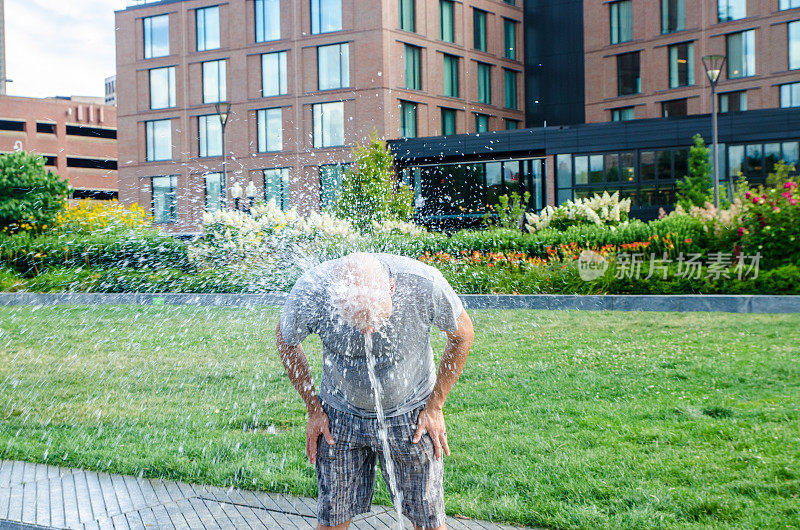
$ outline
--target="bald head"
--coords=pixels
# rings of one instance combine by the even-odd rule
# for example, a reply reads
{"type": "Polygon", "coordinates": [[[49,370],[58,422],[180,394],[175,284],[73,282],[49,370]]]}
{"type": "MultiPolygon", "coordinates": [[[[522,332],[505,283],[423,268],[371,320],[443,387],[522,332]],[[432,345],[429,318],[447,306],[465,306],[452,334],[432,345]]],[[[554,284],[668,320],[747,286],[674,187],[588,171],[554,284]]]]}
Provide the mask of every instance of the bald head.
{"type": "Polygon", "coordinates": [[[331,301],[333,308],[344,322],[363,333],[369,333],[379,330],[391,313],[392,307],[391,298],[394,286],[391,278],[383,264],[372,255],[365,253],[354,253],[344,257],[336,268],[329,288],[331,301]]]}

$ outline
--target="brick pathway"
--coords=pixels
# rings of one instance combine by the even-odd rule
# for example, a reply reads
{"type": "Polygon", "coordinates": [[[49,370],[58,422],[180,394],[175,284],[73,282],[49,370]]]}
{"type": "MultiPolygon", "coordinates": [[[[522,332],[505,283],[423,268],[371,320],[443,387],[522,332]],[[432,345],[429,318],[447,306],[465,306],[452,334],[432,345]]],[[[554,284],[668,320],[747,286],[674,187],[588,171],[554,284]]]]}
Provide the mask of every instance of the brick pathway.
{"type": "MultiPolygon", "coordinates": [[[[114,530],[156,528],[193,529],[315,529],[315,499],[260,492],[118,475],[18,461],[0,461],[0,530],[25,530],[37,528],[104,529],[114,530]]],[[[356,518],[350,528],[361,530],[394,530],[394,510],[381,506],[373,506],[372,511],[356,518]]],[[[448,518],[448,528],[454,530],[496,530],[517,528],[482,521],[448,518]]],[[[407,520],[407,528],[414,528],[407,520]]]]}

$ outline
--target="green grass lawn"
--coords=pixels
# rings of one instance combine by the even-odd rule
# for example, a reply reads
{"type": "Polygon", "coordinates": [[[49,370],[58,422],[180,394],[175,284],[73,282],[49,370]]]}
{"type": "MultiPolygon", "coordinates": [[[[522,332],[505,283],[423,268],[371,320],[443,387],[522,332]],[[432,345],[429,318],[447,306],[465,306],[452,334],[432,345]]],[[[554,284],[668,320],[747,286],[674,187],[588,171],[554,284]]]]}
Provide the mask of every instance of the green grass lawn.
{"type": "MultiPolygon", "coordinates": [[[[477,336],[471,357],[445,408],[452,456],[445,461],[447,513],[533,526],[568,528],[796,528],[800,513],[800,315],[760,315],[514,311],[472,311],[477,336]]],[[[209,308],[159,306],[0,308],[0,457],[100,470],[316,496],[315,472],[304,456],[304,407],[285,375],[273,346],[277,309],[209,308]]],[[[320,372],[320,343],[310,339],[306,344],[315,374],[320,372]]],[[[375,500],[389,502],[383,485],[375,500]]],[[[436,332],[436,348],[441,351],[442,337],[436,332]]]]}

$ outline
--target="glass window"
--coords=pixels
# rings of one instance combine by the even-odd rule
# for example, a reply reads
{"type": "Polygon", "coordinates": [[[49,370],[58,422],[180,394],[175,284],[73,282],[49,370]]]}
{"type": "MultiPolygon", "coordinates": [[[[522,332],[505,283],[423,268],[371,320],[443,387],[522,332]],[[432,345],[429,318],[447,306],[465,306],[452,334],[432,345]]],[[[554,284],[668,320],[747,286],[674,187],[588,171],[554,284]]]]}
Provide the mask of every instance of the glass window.
{"type": "Polygon", "coordinates": [[[572,155],[568,154],[560,154],[556,156],[556,170],[557,188],[568,188],[572,186],[572,155]]]}
{"type": "Polygon", "coordinates": [[[400,102],[401,118],[401,127],[400,136],[404,138],[415,138],[417,135],[417,104],[412,102],[402,101],[400,102]]]}
{"type": "Polygon", "coordinates": [[[671,150],[657,151],[657,179],[661,180],[670,179],[672,178],[672,168],[671,164],[672,154],[671,150]]]}
{"type": "Polygon", "coordinates": [[[747,176],[755,176],[759,177],[762,175],[763,167],[763,150],[761,144],[751,144],[746,146],[745,166],[744,171],[747,176]]]}
{"type": "Polygon", "coordinates": [[[262,97],[268,97],[286,94],[288,93],[287,74],[287,51],[277,52],[262,54],[262,97]]]}
{"type": "Polygon", "coordinates": [[[456,110],[445,108],[441,108],[442,130],[442,134],[443,136],[455,134],[456,132],[456,110]]]}
{"type": "Polygon", "coordinates": [[[257,111],[257,132],[258,152],[279,151],[283,149],[282,142],[282,131],[283,127],[282,120],[282,108],[272,108],[268,109],[262,109],[257,111]]]}
{"type": "Polygon", "coordinates": [[[152,187],[152,206],[154,221],[156,223],[171,223],[177,221],[177,196],[176,192],[177,184],[177,176],[158,176],[151,179],[152,187]]]}
{"type": "Polygon", "coordinates": [[[150,109],[162,109],[176,106],[175,67],[166,67],[164,68],[157,68],[149,70],[150,84],[150,109]]]}
{"type": "Polygon", "coordinates": [[[454,2],[451,0],[440,0],[440,40],[447,42],[454,42],[454,2]]]}
{"type": "Polygon", "coordinates": [[[328,165],[323,165],[319,167],[320,183],[320,205],[321,209],[325,210],[331,207],[335,204],[339,189],[341,188],[344,166],[340,164],[330,164],[328,165]]]}
{"type": "Polygon", "coordinates": [[[786,142],[782,143],[782,158],[786,164],[793,164],[797,167],[800,162],[800,147],[797,141],[793,142],[786,142]]]}
{"type": "Polygon", "coordinates": [[[443,54],[444,76],[444,96],[459,98],[459,86],[458,69],[459,57],[447,54],[443,54]]]}
{"type": "Polygon", "coordinates": [[[695,84],[694,73],[694,48],[692,43],[684,43],[675,45],[669,47],[669,68],[670,88],[674,88],[691,85],[695,84]]]}
{"type": "Polygon", "coordinates": [[[566,188],[564,189],[559,189],[557,192],[557,200],[559,205],[567,202],[573,200],[573,192],[571,188],[566,188]]]}
{"type": "Polygon", "coordinates": [[[216,114],[212,115],[198,116],[199,138],[199,157],[209,157],[222,156],[222,128],[219,115],[216,114]]]}
{"type": "Polygon", "coordinates": [[[487,51],[486,19],[487,12],[473,8],[473,20],[474,42],[474,49],[481,51],[487,51]]]}
{"type": "Polygon", "coordinates": [[[780,86],[780,104],[781,108],[796,107],[800,106],[800,82],[785,84],[780,86]]]}
{"type": "Polygon", "coordinates": [[[591,155],[589,158],[590,169],[589,174],[589,179],[590,183],[603,182],[603,176],[604,172],[603,165],[603,155],[591,155]]]}
{"type": "Polygon", "coordinates": [[[611,44],[617,44],[623,42],[631,41],[633,38],[632,4],[632,0],[622,0],[610,4],[610,20],[611,44]]]}
{"type": "Polygon", "coordinates": [[[746,18],[746,0],[718,0],[718,19],[719,23],[746,18]]]}
{"type": "Polygon", "coordinates": [[[734,179],[738,177],[739,173],[743,171],[744,165],[745,151],[743,145],[739,145],[735,146],[730,146],[728,152],[728,172],[730,177],[734,179]]]}
{"type": "Polygon", "coordinates": [[[344,131],[343,102],[331,102],[312,105],[314,135],[313,142],[315,148],[320,148],[344,145],[344,131]]]}
{"type": "Polygon", "coordinates": [[[519,120],[512,119],[506,118],[505,121],[506,130],[515,130],[519,128],[519,120]]]}
{"type": "Polygon", "coordinates": [[[800,68],[800,21],[796,21],[788,23],[788,47],[789,69],[796,69],[800,68]]]}
{"type": "Polygon", "coordinates": [[[625,108],[613,109],[611,110],[612,121],[625,121],[634,119],[634,107],[623,107],[625,108]]]}
{"type": "Polygon", "coordinates": [[[516,21],[508,19],[504,19],[504,30],[505,58],[513,60],[516,60],[516,21]]]}
{"type": "Polygon", "coordinates": [[[197,51],[203,51],[216,49],[220,48],[220,29],[219,6],[208,7],[196,9],[197,45],[197,51]]]}
{"type": "Polygon", "coordinates": [[[494,205],[499,202],[499,198],[503,193],[503,166],[502,162],[487,162],[485,165],[486,191],[486,205],[494,205]]]}
{"type": "Polygon", "coordinates": [[[421,48],[409,44],[405,44],[405,51],[404,55],[405,67],[405,86],[407,89],[420,90],[422,89],[421,78],[421,48]]]}
{"type": "Polygon", "coordinates": [[[685,0],[661,0],[661,29],[663,34],[685,30],[685,0]]]}
{"type": "Polygon", "coordinates": [[[264,42],[280,39],[280,0],[255,0],[255,31],[256,33],[255,42],[264,42]]]}
{"type": "Polygon", "coordinates": [[[768,143],[764,145],[763,157],[765,170],[767,174],[773,171],[776,163],[781,160],[781,143],[768,143]]]}
{"type": "Polygon", "coordinates": [[[144,56],[145,59],[168,56],[170,54],[169,37],[169,14],[143,18],[144,56]]]}
{"type": "Polygon", "coordinates": [[[796,8],[800,7],[800,0],[780,0],[779,5],[779,9],[782,10],[796,8]]]}
{"type": "Polygon", "coordinates": [[[721,113],[741,111],[747,110],[747,91],[733,91],[735,92],[730,92],[719,94],[719,108],[721,113]]]}
{"type": "Polygon", "coordinates": [[[633,52],[624,54],[617,55],[618,83],[618,95],[620,96],[640,93],[641,89],[640,66],[639,52],[633,52]]]}
{"type": "Polygon", "coordinates": [[[172,128],[170,118],[165,120],[147,121],[145,125],[146,135],[146,161],[152,161],[168,160],[172,159],[172,128]]]}
{"type": "Polygon", "coordinates": [[[319,90],[337,89],[350,86],[349,73],[349,45],[345,43],[318,47],[318,86],[319,90]]]}
{"type": "Polygon", "coordinates": [[[662,113],[663,117],[687,116],[688,112],[688,99],[686,98],[679,99],[662,102],[662,113]]]}
{"type": "Polygon", "coordinates": [[[727,53],[728,61],[727,74],[729,79],[733,79],[751,76],[755,75],[755,30],[749,30],[741,32],[727,35],[727,53]]]}
{"type": "Polygon", "coordinates": [[[505,69],[505,108],[516,109],[517,107],[517,72],[515,71],[505,69]]]}
{"type": "Polygon", "coordinates": [[[400,29],[406,31],[415,32],[415,0],[399,0],[399,13],[400,29]]]}
{"type": "Polygon", "coordinates": [[[276,169],[267,169],[263,171],[264,183],[264,198],[267,203],[274,200],[277,207],[282,210],[286,210],[288,205],[287,197],[289,170],[288,168],[280,168],[276,169]]]}
{"type": "Polygon", "coordinates": [[[635,171],[635,152],[624,152],[620,154],[620,170],[621,180],[625,182],[633,182],[636,180],[635,171]]]}
{"type": "Polygon", "coordinates": [[[483,132],[487,132],[489,129],[489,116],[484,114],[475,114],[476,120],[476,132],[478,133],[483,132]]]}
{"type": "Polygon", "coordinates": [[[619,156],[618,154],[608,154],[604,156],[605,172],[605,180],[608,182],[618,182],[620,179],[619,156]]]}
{"type": "Polygon", "coordinates": [[[222,180],[222,173],[209,173],[205,175],[205,207],[206,211],[213,212],[222,209],[224,206],[225,199],[222,180]]]}
{"type": "Polygon", "coordinates": [[[684,149],[673,150],[673,163],[674,165],[673,178],[680,179],[688,175],[688,163],[689,151],[684,149]]]}
{"type": "Polygon", "coordinates": [[[654,180],[655,178],[655,152],[651,151],[642,151],[640,155],[641,174],[641,178],[643,181],[654,180]]]}
{"type": "Polygon", "coordinates": [[[576,185],[589,184],[589,156],[575,156],[574,160],[575,162],[575,168],[574,172],[576,185]]]}
{"type": "Polygon", "coordinates": [[[202,63],[203,69],[203,103],[213,103],[226,101],[227,97],[226,60],[218,60],[216,61],[210,61],[202,63]]]}
{"type": "Polygon", "coordinates": [[[491,104],[491,65],[485,63],[477,62],[478,84],[478,102],[486,104],[491,104]]]}
{"type": "Polygon", "coordinates": [[[311,30],[312,34],[331,32],[342,30],[342,4],[341,0],[311,0],[311,30]]]}

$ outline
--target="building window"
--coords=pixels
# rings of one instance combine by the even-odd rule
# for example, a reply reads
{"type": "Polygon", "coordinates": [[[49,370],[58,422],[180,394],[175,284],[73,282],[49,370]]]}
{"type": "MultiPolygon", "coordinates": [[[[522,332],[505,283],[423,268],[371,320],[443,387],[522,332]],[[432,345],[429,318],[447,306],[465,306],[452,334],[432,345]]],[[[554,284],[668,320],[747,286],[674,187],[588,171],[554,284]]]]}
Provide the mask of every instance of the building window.
{"type": "Polygon", "coordinates": [[[477,62],[478,84],[478,102],[485,104],[491,104],[491,64],[477,62]]]}
{"type": "Polygon", "coordinates": [[[504,19],[504,28],[505,58],[513,60],[516,60],[516,23],[514,20],[504,19]]]}
{"type": "Polygon", "coordinates": [[[800,0],[780,0],[779,5],[779,9],[782,10],[796,8],[800,7],[800,0]]]}
{"type": "Polygon", "coordinates": [[[800,107],[800,82],[781,85],[780,88],[780,105],[782,108],[795,107],[800,107]]]}
{"type": "Polygon", "coordinates": [[[727,35],[727,56],[728,62],[727,71],[727,75],[729,79],[741,78],[755,75],[755,30],[749,30],[741,32],[727,35]]]}
{"type": "Polygon", "coordinates": [[[632,0],[622,0],[610,4],[610,24],[611,44],[616,44],[633,40],[632,0]]]}
{"type": "Polygon", "coordinates": [[[323,90],[343,88],[350,86],[349,73],[349,45],[345,43],[318,47],[318,89],[323,90]]]}
{"type": "Polygon", "coordinates": [[[276,169],[267,169],[263,171],[264,185],[264,200],[268,203],[275,200],[275,205],[282,210],[286,210],[288,205],[287,197],[289,172],[289,168],[278,168],[276,169]]]}
{"type": "Polygon", "coordinates": [[[311,30],[312,34],[331,32],[342,30],[342,4],[341,0],[311,0],[311,19],[312,17],[311,30]]]}
{"type": "Polygon", "coordinates": [[[475,129],[477,133],[486,132],[489,130],[489,117],[488,115],[476,113],[475,116],[475,129]]]}
{"type": "Polygon", "coordinates": [[[685,30],[685,0],[661,0],[661,28],[662,34],[670,33],[685,30]]]}
{"type": "Polygon", "coordinates": [[[632,107],[627,107],[615,109],[612,109],[611,113],[611,117],[612,121],[626,121],[634,119],[634,107],[630,106],[632,107]]]}
{"type": "Polygon", "coordinates": [[[505,81],[505,108],[516,109],[517,107],[517,72],[515,71],[506,69],[504,73],[505,81]]]}
{"type": "Polygon", "coordinates": [[[169,15],[164,15],[149,17],[143,19],[144,53],[144,58],[147,59],[151,58],[164,57],[169,55],[169,15]]]}
{"type": "Polygon", "coordinates": [[[454,42],[454,2],[451,0],[440,0],[440,40],[447,42],[454,42]]]}
{"type": "Polygon", "coordinates": [[[687,98],[678,99],[662,102],[662,116],[665,117],[686,116],[688,113],[687,102],[688,102],[687,98]]]}
{"type": "Polygon", "coordinates": [[[146,137],[146,161],[153,161],[170,160],[172,157],[172,128],[170,119],[163,120],[147,121],[145,125],[146,137]]]}
{"type": "Polygon", "coordinates": [[[506,118],[505,121],[505,126],[506,130],[515,130],[519,128],[519,122],[518,120],[506,118]]]}
{"type": "Polygon", "coordinates": [[[399,0],[399,15],[400,29],[409,32],[415,32],[415,0],[399,0]]]}
{"type": "Polygon", "coordinates": [[[445,136],[449,135],[456,134],[456,110],[445,108],[441,108],[442,130],[442,135],[445,136]]]}
{"type": "Polygon", "coordinates": [[[718,0],[718,21],[719,23],[746,18],[746,0],[718,0]]]}
{"type": "Polygon", "coordinates": [[[487,51],[487,35],[486,31],[487,25],[487,12],[473,8],[473,18],[474,40],[474,49],[481,51],[487,51]]]}
{"type": "Polygon", "coordinates": [[[284,51],[262,54],[262,97],[268,97],[286,94],[288,93],[287,78],[287,52],[284,51]]]}
{"type": "Polygon", "coordinates": [[[213,7],[200,8],[196,10],[197,46],[197,51],[206,51],[220,48],[220,29],[219,6],[211,6],[213,7]]]}
{"type": "Polygon", "coordinates": [[[788,47],[789,69],[796,69],[800,68],[800,21],[796,21],[788,23],[788,47]]]}
{"type": "Polygon", "coordinates": [[[730,92],[719,94],[719,108],[721,113],[743,111],[747,111],[747,95],[746,91],[736,91],[734,92],[730,92]]]}
{"type": "Polygon", "coordinates": [[[633,52],[624,54],[617,55],[618,83],[618,95],[622,96],[626,95],[637,94],[641,92],[640,63],[640,57],[639,52],[633,52]]]}
{"type": "Polygon", "coordinates": [[[222,156],[223,149],[222,144],[222,128],[219,116],[218,114],[198,116],[199,142],[199,157],[213,157],[222,156]]]}
{"type": "Polygon", "coordinates": [[[315,148],[321,148],[339,146],[344,145],[344,131],[343,102],[331,102],[312,105],[313,123],[313,144],[315,148]]]}
{"type": "Polygon", "coordinates": [[[669,47],[669,84],[670,88],[675,88],[685,86],[693,85],[695,81],[694,76],[694,48],[692,43],[683,43],[675,45],[669,47]]]}
{"type": "Polygon", "coordinates": [[[329,164],[319,166],[320,190],[320,205],[321,209],[326,210],[335,205],[342,182],[343,176],[346,166],[345,164],[329,164]]]}
{"type": "Polygon", "coordinates": [[[458,69],[459,57],[447,54],[443,54],[444,76],[444,96],[459,98],[459,88],[458,69]]]}
{"type": "Polygon", "coordinates": [[[404,63],[405,61],[405,86],[407,89],[418,90],[422,90],[421,77],[421,48],[409,44],[405,44],[404,63]]]}
{"type": "Polygon", "coordinates": [[[177,221],[177,195],[176,191],[177,185],[177,176],[159,176],[151,178],[152,188],[152,206],[154,221],[156,223],[173,223],[177,221]]]}
{"type": "Polygon", "coordinates": [[[282,132],[283,128],[282,117],[282,108],[273,108],[269,109],[262,109],[257,111],[257,134],[258,152],[280,151],[283,149],[282,142],[282,132]]]}
{"type": "Polygon", "coordinates": [[[400,136],[404,138],[413,138],[417,137],[417,104],[412,102],[402,101],[400,102],[401,118],[401,127],[400,136]]]}
{"type": "Polygon", "coordinates": [[[202,63],[203,79],[203,103],[215,103],[227,100],[227,91],[226,60],[218,60],[216,61],[210,61],[202,63]]]}
{"type": "Polygon", "coordinates": [[[209,212],[214,212],[223,208],[225,204],[225,196],[222,179],[222,173],[209,173],[205,175],[205,209],[209,212]]]}
{"type": "Polygon", "coordinates": [[[176,106],[175,67],[166,67],[164,68],[157,68],[149,70],[150,92],[150,109],[162,109],[176,106]]]}
{"type": "Polygon", "coordinates": [[[280,0],[255,0],[255,30],[256,34],[255,39],[256,42],[264,42],[280,39],[280,0]]]}

